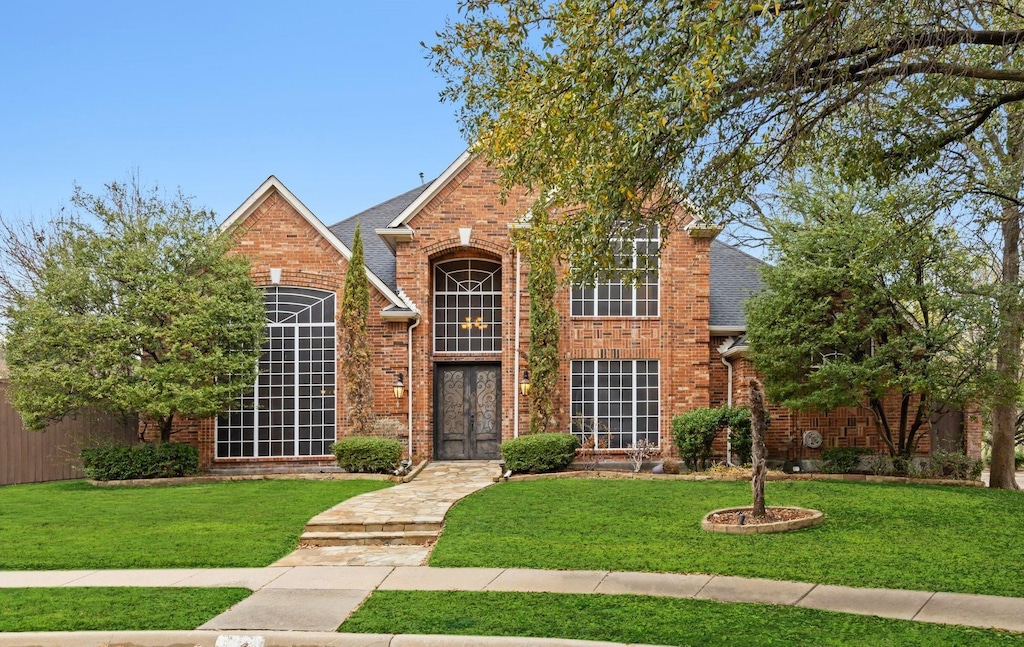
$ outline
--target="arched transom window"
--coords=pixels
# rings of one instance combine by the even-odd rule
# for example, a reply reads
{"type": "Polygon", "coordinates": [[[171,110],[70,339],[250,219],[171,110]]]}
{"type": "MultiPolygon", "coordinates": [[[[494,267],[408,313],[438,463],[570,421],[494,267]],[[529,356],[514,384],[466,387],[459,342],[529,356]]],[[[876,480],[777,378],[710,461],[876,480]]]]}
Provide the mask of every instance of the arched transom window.
{"type": "Polygon", "coordinates": [[[291,287],[270,287],[265,290],[266,334],[256,382],[228,411],[218,416],[216,438],[217,457],[327,456],[336,437],[335,394],[336,378],[335,293],[326,291],[291,287]]]}
{"type": "Polygon", "coordinates": [[[501,264],[479,259],[460,259],[436,264],[434,271],[434,352],[501,352],[502,326],[501,264]]]}

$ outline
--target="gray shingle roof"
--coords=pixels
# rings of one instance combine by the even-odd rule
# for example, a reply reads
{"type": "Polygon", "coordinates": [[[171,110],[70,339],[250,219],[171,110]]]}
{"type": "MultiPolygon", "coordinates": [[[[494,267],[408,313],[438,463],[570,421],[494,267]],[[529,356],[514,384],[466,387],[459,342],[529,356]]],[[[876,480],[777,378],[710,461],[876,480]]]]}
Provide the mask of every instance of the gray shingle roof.
{"type": "Polygon", "coordinates": [[[384,228],[423,192],[430,185],[427,183],[359,213],[329,227],[332,232],[347,246],[351,249],[356,222],[360,221],[366,266],[392,290],[397,290],[396,277],[396,261],[394,253],[374,231],[378,228],[384,228]]]}
{"type": "Polygon", "coordinates": [[[743,302],[754,293],[762,288],[759,269],[764,262],[732,246],[713,240],[710,249],[710,315],[709,326],[732,326],[745,329],[746,323],[743,302]]]}

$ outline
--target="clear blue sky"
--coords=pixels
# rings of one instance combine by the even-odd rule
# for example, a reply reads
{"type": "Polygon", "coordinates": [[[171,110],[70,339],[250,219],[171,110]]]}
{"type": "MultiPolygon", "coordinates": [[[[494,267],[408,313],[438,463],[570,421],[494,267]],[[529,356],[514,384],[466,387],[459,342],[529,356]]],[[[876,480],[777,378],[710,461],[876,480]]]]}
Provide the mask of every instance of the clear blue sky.
{"type": "Polygon", "coordinates": [[[421,171],[431,180],[462,152],[465,146],[454,119],[454,106],[438,102],[442,83],[429,68],[419,41],[430,41],[456,11],[456,0],[403,0],[315,2],[126,1],[6,2],[0,28],[0,69],[3,73],[0,107],[0,218],[45,217],[67,201],[76,182],[92,193],[137,167],[145,181],[171,189],[179,187],[224,218],[268,177],[274,173],[319,217],[329,224],[418,185],[421,171]]]}

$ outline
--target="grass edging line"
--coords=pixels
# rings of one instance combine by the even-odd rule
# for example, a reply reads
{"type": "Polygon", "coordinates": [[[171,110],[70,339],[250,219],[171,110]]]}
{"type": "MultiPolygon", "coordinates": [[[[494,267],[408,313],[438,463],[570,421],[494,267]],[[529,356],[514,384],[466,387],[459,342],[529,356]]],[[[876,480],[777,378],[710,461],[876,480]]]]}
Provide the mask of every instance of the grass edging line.
{"type": "MultiPolygon", "coordinates": [[[[749,481],[749,478],[729,475],[721,476],[700,473],[678,474],[659,474],[604,470],[574,470],[569,471],[535,474],[515,474],[506,479],[500,479],[509,482],[554,479],[595,479],[669,481],[709,481],[726,482],[749,481]]],[[[925,479],[875,475],[810,473],[792,474],[768,472],[767,481],[846,481],[893,484],[930,485],[953,486],[980,488],[986,487],[982,481],[977,481],[946,479],[925,479]]]]}
{"type": "Polygon", "coordinates": [[[295,473],[228,475],[210,475],[146,479],[133,479],[102,481],[86,479],[90,485],[101,487],[116,487],[120,486],[133,487],[189,485],[239,481],[281,480],[343,481],[362,480],[399,482],[395,477],[383,474],[355,473],[342,472],[338,473],[309,473],[297,472],[295,473]]]}

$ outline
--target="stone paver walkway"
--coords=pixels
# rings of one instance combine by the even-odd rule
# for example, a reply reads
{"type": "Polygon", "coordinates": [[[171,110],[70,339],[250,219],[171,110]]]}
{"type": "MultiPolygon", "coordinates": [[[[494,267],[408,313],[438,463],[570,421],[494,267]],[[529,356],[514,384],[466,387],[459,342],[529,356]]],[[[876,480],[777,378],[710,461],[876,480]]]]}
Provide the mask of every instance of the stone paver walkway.
{"type": "MultiPolygon", "coordinates": [[[[1024,632],[1024,598],[853,587],[712,575],[480,568],[314,566],[307,567],[248,569],[177,569],[126,571],[72,571],[0,572],[0,588],[55,586],[245,586],[256,593],[203,625],[201,630],[239,633],[282,630],[320,632],[336,630],[354,609],[375,590],[511,591],[600,594],[628,594],[774,604],[935,623],[952,624],[1024,632]]],[[[9,644],[0,633],[0,647],[9,644]]]]}
{"type": "Polygon", "coordinates": [[[362,566],[414,566],[424,563],[432,544],[439,534],[447,511],[459,500],[494,483],[494,478],[500,471],[497,461],[430,462],[411,482],[353,497],[316,516],[308,522],[298,550],[276,562],[274,566],[338,565],[362,566]]]}

